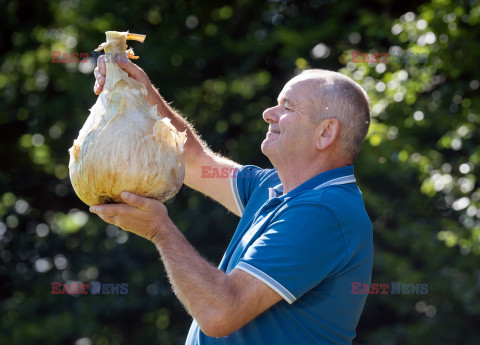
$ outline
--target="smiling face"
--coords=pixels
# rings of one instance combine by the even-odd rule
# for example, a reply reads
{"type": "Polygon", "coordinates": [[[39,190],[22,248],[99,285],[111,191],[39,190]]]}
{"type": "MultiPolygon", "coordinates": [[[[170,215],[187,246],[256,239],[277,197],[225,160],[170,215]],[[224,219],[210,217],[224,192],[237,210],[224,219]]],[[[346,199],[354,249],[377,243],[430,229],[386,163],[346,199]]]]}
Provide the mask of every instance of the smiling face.
{"type": "Polygon", "coordinates": [[[314,156],[316,152],[315,145],[315,136],[317,125],[312,120],[312,116],[315,109],[309,97],[312,93],[313,89],[316,85],[315,81],[310,78],[302,76],[297,76],[288,82],[278,96],[278,105],[265,110],[263,114],[263,118],[269,125],[267,135],[261,146],[262,151],[270,160],[275,167],[284,163],[288,164],[293,161],[297,161],[301,157],[307,161],[314,156]]]}
{"type": "Polygon", "coordinates": [[[267,135],[261,146],[262,151],[269,159],[280,175],[283,175],[285,180],[310,178],[320,171],[324,171],[347,165],[353,164],[368,131],[370,120],[370,115],[368,95],[358,84],[349,78],[337,72],[317,69],[310,69],[303,72],[289,81],[278,96],[278,104],[264,111],[263,118],[269,125],[267,135]]]}

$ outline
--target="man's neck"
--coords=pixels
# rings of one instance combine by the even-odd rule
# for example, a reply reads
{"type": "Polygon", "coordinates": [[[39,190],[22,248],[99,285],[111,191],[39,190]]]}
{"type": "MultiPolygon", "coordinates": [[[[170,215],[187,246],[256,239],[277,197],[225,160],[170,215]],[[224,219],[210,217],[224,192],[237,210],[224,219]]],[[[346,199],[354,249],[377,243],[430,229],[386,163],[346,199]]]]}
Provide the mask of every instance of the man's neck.
{"type": "Polygon", "coordinates": [[[275,167],[282,183],[285,194],[321,173],[338,168],[352,164],[351,162],[343,161],[326,161],[308,162],[293,164],[289,164],[286,166],[275,167]]]}

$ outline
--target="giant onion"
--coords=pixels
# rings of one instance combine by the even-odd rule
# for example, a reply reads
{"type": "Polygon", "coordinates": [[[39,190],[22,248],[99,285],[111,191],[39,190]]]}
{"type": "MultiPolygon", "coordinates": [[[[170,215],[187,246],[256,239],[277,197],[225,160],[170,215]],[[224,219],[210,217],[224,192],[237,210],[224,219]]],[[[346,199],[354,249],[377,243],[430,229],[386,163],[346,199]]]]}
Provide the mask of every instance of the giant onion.
{"type": "Polygon", "coordinates": [[[147,103],[145,98],[147,91],[144,85],[133,79],[117,65],[114,58],[108,59],[115,54],[121,54],[135,59],[132,49],[127,50],[127,38],[144,42],[145,36],[123,32],[108,31],[106,34],[107,40],[96,49],[104,50],[107,58],[105,85],[95,104],[90,110],[90,114],[69,151],[70,155],[69,169],[71,182],[78,197],[88,205],[116,202],[121,202],[120,193],[126,191],[164,201],[174,196],[182,186],[185,174],[183,147],[186,137],[185,133],[179,133],[168,118],[158,115],[156,106],[152,107],[147,103]]]}

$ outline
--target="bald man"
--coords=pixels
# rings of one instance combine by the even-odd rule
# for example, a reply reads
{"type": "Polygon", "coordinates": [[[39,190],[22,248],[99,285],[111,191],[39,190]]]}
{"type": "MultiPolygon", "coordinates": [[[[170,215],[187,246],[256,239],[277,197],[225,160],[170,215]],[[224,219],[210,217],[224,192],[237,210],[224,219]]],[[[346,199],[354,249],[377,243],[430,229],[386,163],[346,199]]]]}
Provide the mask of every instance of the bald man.
{"type": "MultiPolygon", "coordinates": [[[[324,70],[308,70],[288,81],[278,97],[278,104],[265,110],[262,117],[268,124],[268,131],[260,149],[270,160],[275,169],[264,169],[249,165],[243,166],[212,152],[189,123],[166,103],[141,68],[130,62],[118,60],[118,64],[133,78],[141,82],[148,90],[147,103],[156,105],[160,114],[169,117],[179,131],[186,130],[188,138],[185,149],[186,172],[185,185],[209,196],[240,217],[237,229],[218,268],[203,259],[171,221],[164,205],[157,201],[126,192],[122,193],[124,204],[91,206],[91,210],[107,222],[137,234],[153,242],[159,250],[174,292],[193,318],[186,345],[227,344],[243,345],[266,344],[284,345],[351,344],[367,295],[356,293],[355,284],[370,284],[372,265],[372,224],[365,210],[361,193],[355,183],[353,164],[368,130],[370,121],[369,100],[364,90],[352,80],[338,73],[324,70]],[[206,172],[231,172],[228,178],[205,178],[206,172]]],[[[105,64],[99,57],[94,90],[99,95],[105,82],[105,64]]]]}

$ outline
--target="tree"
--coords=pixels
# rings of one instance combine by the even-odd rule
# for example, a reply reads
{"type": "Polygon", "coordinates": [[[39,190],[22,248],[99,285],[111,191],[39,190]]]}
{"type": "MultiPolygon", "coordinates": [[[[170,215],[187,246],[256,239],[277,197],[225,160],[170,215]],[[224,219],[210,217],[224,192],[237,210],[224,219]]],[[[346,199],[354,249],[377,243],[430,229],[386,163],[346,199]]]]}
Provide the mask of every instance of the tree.
{"type": "MultiPolygon", "coordinates": [[[[258,148],[267,128],[260,113],[273,104],[284,83],[297,71],[310,67],[337,70],[352,77],[367,89],[372,103],[372,127],[356,164],[356,173],[374,226],[375,248],[373,283],[427,283],[429,294],[369,295],[357,332],[358,344],[450,344],[455,343],[478,344],[480,272],[477,264],[480,247],[480,190],[477,180],[480,162],[479,123],[479,72],[477,67],[480,6],[473,2],[437,0],[419,2],[386,0],[365,2],[324,0],[255,2],[251,0],[219,2],[169,1],[153,4],[146,2],[76,0],[23,2],[11,0],[4,7],[6,27],[0,34],[2,41],[0,65],[0,143],[0,344],[89,344],[180,344],[184,342],[190,319],[172,293],[154,247],[146,241],[126,233],[91,216],[72,190],[68,176],[68,150],[96,98],[92,91],[94,63],[52,63],[52,52],[90,54],[104,39],[106,30],[125,30],[148,35],[144,44],[132,43],[141,64],[165,98],[190,119],[212,148],[243,164],[270,165],[258,148]],[[128,295],[91,295],[51,294],[51,282],[68,282],[128,283],[128,295]],[[389,53],[388,63],[353,61],[357,53],[389,53]],[[400,56],[406,61],[392,62],[401,53],[426,54],[428,61],[420,62],[421,55],[400,56]]],[[[207,199],[185,187],[168,205],[170,216],[193,244],[213,262],[219,262],[238,220],[207,199]]]]}

